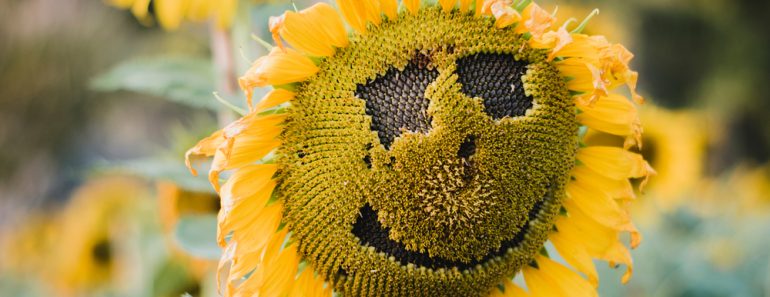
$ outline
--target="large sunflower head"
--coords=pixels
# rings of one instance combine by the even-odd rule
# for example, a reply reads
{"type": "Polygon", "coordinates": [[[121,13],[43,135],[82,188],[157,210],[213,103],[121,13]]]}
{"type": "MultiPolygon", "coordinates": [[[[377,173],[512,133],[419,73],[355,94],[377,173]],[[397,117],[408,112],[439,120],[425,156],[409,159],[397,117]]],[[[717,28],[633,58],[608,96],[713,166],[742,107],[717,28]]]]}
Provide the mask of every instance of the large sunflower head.
{"type": "Polygon", "coordinates": [[[272,92],[251,108],[248,115],[202,141],[187,153],[215,157],[208,177],[223,199],[219,220],[219,242],[226,249],[220,264],[220,285],[226,294],[316,294],[333,290],[352,295],[442,295],[529,294],[512,284],[511,278],[522,271],[531,295],[593,294],[598,281],[592,261],[593,257],[627,265],[630,277],[631,259],[625,246],[618,241],[621,232],[631,232],[632,246],[640,239],[623,205],[634,196],[628,178],[648,176],[652,171],[642,157],[625,149],[639,144],[641,130],[634,103],[611,90],[625,84],[636,102],[642,101],[635,91],[636,74],[627,67],[632,56],[622,45],[609,43],[604,37],[579,34],[582,26],[569,21],[558,26],[551,13],[528,1],[438,1],[437,5],[411,1],[370,1],[337,1],[338,9],[323,3],[271,19],[270,24],[277,46],[268,55],[258,59],[239,83],[250,99],[254,87],[273,86],[272,92]],[[582,126],[625,137],[623,146],[581,147],[582,126]],[[550,259],[543,246],[549,239],[569,265],[588,279],[550,259]],[[230,176],[220,188],[220,174],[227,171],[230,176]],[[349,34],[343,20],[354,30],[349,34]]]}

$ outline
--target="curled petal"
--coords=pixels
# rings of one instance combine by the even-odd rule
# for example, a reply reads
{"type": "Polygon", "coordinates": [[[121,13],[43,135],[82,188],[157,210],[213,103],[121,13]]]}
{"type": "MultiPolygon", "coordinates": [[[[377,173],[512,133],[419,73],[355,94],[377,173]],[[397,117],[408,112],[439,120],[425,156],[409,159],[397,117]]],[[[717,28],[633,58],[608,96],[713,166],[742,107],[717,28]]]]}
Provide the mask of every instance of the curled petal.
{"type": "Polygon", "coordinates": [[[496,19],[495,26],[498,28],[504,28],[520,21],[522,18],[518,11],[517,11],[509,5],[505,4],[502,0],[494,3],[490,5],[490,10],[492,14],[496,19]]]}
{"type": "Polygon", "coordinates": [[[533,48],[543,48],[550,49],[548,57],[549,61],[553,60],[563,49],[573,42],[572,36],[564,27],[560,27],[557,31],[551,31],[539,36],[531,38],[529,42],[533,48]]]}
{"type": "Polygon", "coordinates": [[[263,87],[269,85],[280,85],[303,81],[318,72],[319,68],[310,59],[296,51],[291,49],[283,50],[275,48],[266,56],[261,57],[255,61],[245,75],[239,78],[239,85],[245,91],[247,98],[251,99],[253,95],[253,88],[258,87],[263,87]]]}
{"type": "Polygon", "coordinates": [[[187,151],[185,155],[185,163],[187,167],[193,175],[197,175],[197,172],[192,165],[192,158],[201,156],[206,157],[210,157],[214,155],[216,151],[216,149],[224,143],[225,139],[223,130],[220,130],[207,137],[200,141],[192,148],[187,151]]]}
{"type": "Polygon", "coordinates": [[[285,18],[285,14],[277,17],[273,16],[269,17],[268,22],[268,28],[275,43],[277,47],[285,51],[286,49],[280,36],[279,32],[284,26],[285,18]]]}
{"type": "Polygon", "coordinates": [[[556,63],[556,66],[564,76],[572,78],[567,83],[567,88],[581,94],[577,96],[576,100],[582,100],[581,105],[589,105],[600,98],[605,97],[609,94],[608,89],[610,82],[604,79],[604,72],[589,60],[578,58],[570,58],[556,63]]]}
{"type": "MultiPolygon", "coordinates": [[[[326,3],[319,3],[299,12],[288,11],[281,17],[275,20],[275,27],[272,17],[270,24],[274,40],[277,33],[295,48],[311,56],[323,56],[325,57],[333,55],[336,47],[346,47],[348,44],[347,32],[345,30],[342,20],[336,10],[326,3]]],[[[281,44],[280,39],[275,42],[281,44]]]]}
{"type": "Polygon", "coordinates": [[[532,2],[522,11],[522,16],[523,22],[517,26],[516,31],[518,33],[525,33],[527,32],[531,34],[533,38],[539,38],[551,28],[556,21],[552,14],[538,6],[536,3],[532,2]]]}
{"type": "Polygon", "coordinates": [[[281,143],[276,137],[283,131],[280,125],[287,116],[284,114],[279,114],[263,116],[259,116],[255,114],[250,114],[245,117],[227,126],[223,131],[223,135],[224,139],[216,149],[209,174],[209,181],[214,186],[215,190],[219,191],[219,174],[223,171],[242,167],[253,163],[261,159],[266,155],[277,147],[281,143]]]}

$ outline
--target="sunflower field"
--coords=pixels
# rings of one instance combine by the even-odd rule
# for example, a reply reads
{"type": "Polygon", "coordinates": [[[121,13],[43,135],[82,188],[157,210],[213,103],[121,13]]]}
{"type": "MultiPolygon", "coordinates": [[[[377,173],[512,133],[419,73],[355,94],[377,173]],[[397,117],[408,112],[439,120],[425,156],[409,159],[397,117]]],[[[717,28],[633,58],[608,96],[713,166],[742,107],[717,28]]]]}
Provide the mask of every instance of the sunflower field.
{"type": "Polygon", "coordinates": [[[159,296],[684,296],[770,296],[770,100],[764,97],[770,92],[770,2],[758,0],[627,0],[25,0],[0,0],[0,296],[159,296]]]}

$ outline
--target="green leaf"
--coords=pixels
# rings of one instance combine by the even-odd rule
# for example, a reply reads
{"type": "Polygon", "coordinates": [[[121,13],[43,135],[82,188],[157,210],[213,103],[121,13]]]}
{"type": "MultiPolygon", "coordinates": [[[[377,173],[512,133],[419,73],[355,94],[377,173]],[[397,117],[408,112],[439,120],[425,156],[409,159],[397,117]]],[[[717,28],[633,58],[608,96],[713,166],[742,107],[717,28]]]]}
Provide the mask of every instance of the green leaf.
{"type": "Polygon", "coordinates": [[[177,242],[182,249],[192,255],[197,257],[216,260],[220,258],[221,250],[217,243],[216,237],[217,227],[217,219],[216,215],[187,215],[181,217],[176,226],[175,233],[175,237],[177,242]]]}
{"type": "Polygon", "coordinates": [[[119,64],[110,70],[92,79],[91,84],[92,88],[99,91],[129,91],[162,97],[178,103],[198,108],[205,108],[216,111],[220,105],[212,94],[216,89],[213,68],[210,60],[202,58],[175,56],[165,57],[135,58],[119,64]]]}
{"type": "Polygon", "coordinates": [[[181,188],[187,190],[195,192],[214,193],[213,189],[205,175],[193,176],[184,164],[184,160],[167,159],[163,158],[151,157],[144,159],[138,159],[115,163],[110,163],[99,166],[96,171],[113,171],[124,172],[146,178],[152,180],[166,180],[174,183],[181,188]]]}

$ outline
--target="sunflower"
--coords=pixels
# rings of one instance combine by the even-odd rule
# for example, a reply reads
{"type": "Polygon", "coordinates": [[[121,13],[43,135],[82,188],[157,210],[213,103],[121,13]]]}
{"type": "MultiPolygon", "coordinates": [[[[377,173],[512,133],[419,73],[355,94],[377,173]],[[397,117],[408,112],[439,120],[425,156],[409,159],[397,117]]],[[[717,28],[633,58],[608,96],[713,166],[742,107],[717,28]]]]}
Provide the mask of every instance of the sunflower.
{"type": "Polygon", "coordinates": [[[609,43],[604,37],[580,34],[583,25],[570,21],[558,26],[550,13],[530,1],[447,1],[429,2],[388,0],[370,1],[338,0],[338,10],[325,3],[270,19],[270,28],[277,46],[256,61],[239,82],[248,97],[249,114],[204,139],[186,153],[189,168],[193,157],[213,157],[208,179],[221,196],[217,241],[225,249],[218,268],[220,290],[226,296],[329,296],[333,291],[348,295],[420,296],[521,295],[549,296],[595,295],[598,279],[593,258],[627,266],[624,282],[631,276],[632,260],[620,234],[629,233],[633,248],[642,240],[625,207],[635,196],[628,178],[645,178],[654,173],[642,156],[627,150],[640,143],[641,131],[635,103],[614,90],[623,85],[636,104],[643,100],[635,91],[637,73],[627,67],[633,55],[621,45],[609,43]],[[625,138],[621,146],[583,146],[581,125],[625,138]],[[274,87],[256,105],[251,102],[254,87],[274,87]],[[544,247],[550,241],[566,264],[544,247]],[[511,281],[521,273],[525,287],[511,281]]]}
{"type": "Polygon", "coordinates": [[[136,233],[140,227],[135,216],[141,216],[149,201],[149,193],[143,183],[133,178],[112,176],[92,180],[80,187],[73,195],[67,206],[60,214],[56,231],[56,246],[51,264],[52,282],[63,296],[78,296],[88,292],[95,292],[105,290],[121,290],[126,289],[116,284],[133,281],[131,272],[141,267],[134,258],[136,254],[131,249],[131,240],[137,240],[136,233]]]}
{"type": "Polygon", "coordinates": [[[0,277],[8,275],[12,275],[19,278],[29,279],[36,275],[46,266],[48,258],[40,255],[48,255],[53,240],[55,228],[54,223],[45,212],[26,214],[24,221],[13,225],[13,227],[5,226],[0,230],[0,248],[3,252],[2,259],[0,262],[0,277]]]}
{"type": "Polygon", "coordinates": [[[152,18],[151,13],[155,15],[159,24],[166,30],[175,30],[180,26],[183,20],[196,21],[205,21],[211,19],[221,28],[226,28],[230,26],[236,12],[238,0],[218,0],[214,1],[210,0],[107,0],[112,5],[124,9],[130,9],[134,15],[141,23],[146,24],[152,23],[152,18]]]}

